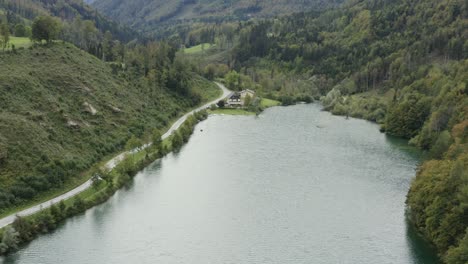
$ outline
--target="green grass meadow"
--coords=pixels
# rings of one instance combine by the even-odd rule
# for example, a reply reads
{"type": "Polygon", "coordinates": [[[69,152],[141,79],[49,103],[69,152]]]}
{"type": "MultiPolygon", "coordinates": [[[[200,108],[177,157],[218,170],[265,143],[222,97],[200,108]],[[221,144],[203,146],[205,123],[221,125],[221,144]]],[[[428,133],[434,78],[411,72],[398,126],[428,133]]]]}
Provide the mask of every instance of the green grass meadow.
{"type": "Polygon", "coordinates": [[[209,43],[204,43],[202,44],[188,48],[184,49],[184,53],[189,54],[193,54],[200,53],[204,51],[206,51],[210,49],[215,46],[209,43]]]}
{"type": "Polygon", "coordinates": [[[25,37],[10,37],[10,43],[9,41],[10,46],[9,48],[10,50],[13,44],[15,47],[15,49],[22,48],[28,48],[32,45],[32,41],[29,38],[25,37]]]}

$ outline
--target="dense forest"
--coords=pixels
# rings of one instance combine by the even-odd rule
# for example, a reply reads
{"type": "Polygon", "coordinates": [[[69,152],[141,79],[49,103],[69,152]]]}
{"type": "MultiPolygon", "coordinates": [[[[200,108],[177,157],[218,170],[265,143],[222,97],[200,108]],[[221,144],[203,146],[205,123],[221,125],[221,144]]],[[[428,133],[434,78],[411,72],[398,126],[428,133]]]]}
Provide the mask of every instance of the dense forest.
{"type": "Polygon", "coordinates": [[[247,20],[253,17],[267,17],[282,14],[286,14],[303,10],[317,10],[339,5],[343,0],[287,0],[261,1],[245,0],[235,1],[213,0],[174,0],[170,1],[162,0],[138,0],[134,1],[116,0],[100,0],[93,1],[93,5],[104,14],[114,18],[118,21],[131,26],[135,29],[142,31],[152,31],[158,28],[163,28],[178,22],[184,22],[188,25],[196,21],[202,22],[217,23],[229,21],[247,20]]]}

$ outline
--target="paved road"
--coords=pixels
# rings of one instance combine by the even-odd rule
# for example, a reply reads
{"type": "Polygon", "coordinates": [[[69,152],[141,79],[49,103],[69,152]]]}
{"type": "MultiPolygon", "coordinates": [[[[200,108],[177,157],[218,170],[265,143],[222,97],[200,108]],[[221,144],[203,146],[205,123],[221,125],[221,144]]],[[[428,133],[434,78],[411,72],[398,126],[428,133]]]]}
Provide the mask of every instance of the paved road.
{"type": "MultiPolygon", "coordinates": [[[[208,103],[202,106],[187,113],[176,121],[165,134],[161,135],[163,140],[170,136],[184,123],[187,118],[195,112],[202,110],[207,108],[213,104],[226,97],[232,92],[225,87],[225,86],[219,83],[216,83],[222,91],[222,96],[221,96],[215,100],[208,103]]],[[[112,159],[106,163],[105,167],[108,169],[113,169],[117,165],[124,159],[126,155],[132,152],[137,152],[150,146],[152,144],[150,143],[142,146],[140,149],[122,153],[112,159]]]]}
{"type": "MultiPolygon", "coordinates": [[[[14,222],[16,216],[27,216],[38,212],[42,210],[51,206],[51,205],[74,196],[78,194],[92,186],[92,180],[89,180],[81,185],[73,189],[68,192],[42,203],[8,216],[4,218],[0,219],[0,229],[14,222]]],[[[230,92],[225,86],[219,83],[216,83],[222,91],[222,96],[198,108],[187,113],[176,121],[166,133],[162,137],[162,139],[165,139],[172,135],[184,122],[187,118],[195,112],[206,108],[224,98],[228,96],[230,92]]],[[[120,154],[108,161],[105,165],[106,169],[111,169],[118,165],[124,158],[127,154],[140,151],[152,145],[149,143],[136,150],[128,151],[120,154]]]]}

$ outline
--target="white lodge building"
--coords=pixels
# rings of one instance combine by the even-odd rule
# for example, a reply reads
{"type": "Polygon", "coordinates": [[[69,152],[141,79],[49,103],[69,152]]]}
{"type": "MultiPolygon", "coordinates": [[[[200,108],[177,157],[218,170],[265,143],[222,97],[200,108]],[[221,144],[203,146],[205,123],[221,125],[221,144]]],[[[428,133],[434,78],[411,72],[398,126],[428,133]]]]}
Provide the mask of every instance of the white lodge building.
{"type": "Polygon", "coordinates": [[[256,97],[255,96],[255,91],[249,90],[251,89],[247,89],[239,92],[234,92],[230,94],[227,98],[227,106],[237,107],[239,106],[243,106],[246,97],[249,96],[252,98],[256,97]]]}
{"type": "Polygon", "coordinates": [[[255,97],[255,91],[249,90],[251,89],[245,89],[247,90],[243,90],[240,92],[241,98],[243,101],[248,94],[252,99],[255,97]]]}

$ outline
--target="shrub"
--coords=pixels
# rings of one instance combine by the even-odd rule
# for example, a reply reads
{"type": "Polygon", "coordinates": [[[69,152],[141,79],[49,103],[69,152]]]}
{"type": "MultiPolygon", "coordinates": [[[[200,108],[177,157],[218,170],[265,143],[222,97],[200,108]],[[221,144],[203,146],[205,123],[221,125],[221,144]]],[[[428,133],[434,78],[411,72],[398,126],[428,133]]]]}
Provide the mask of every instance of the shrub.
{"type": "Polygon", "coordinates": [[[218,100],[217,106],[220,108],[224,108],[225,106],[225,101],[224,100],[220,100],[219,102],[218,100]]]}

